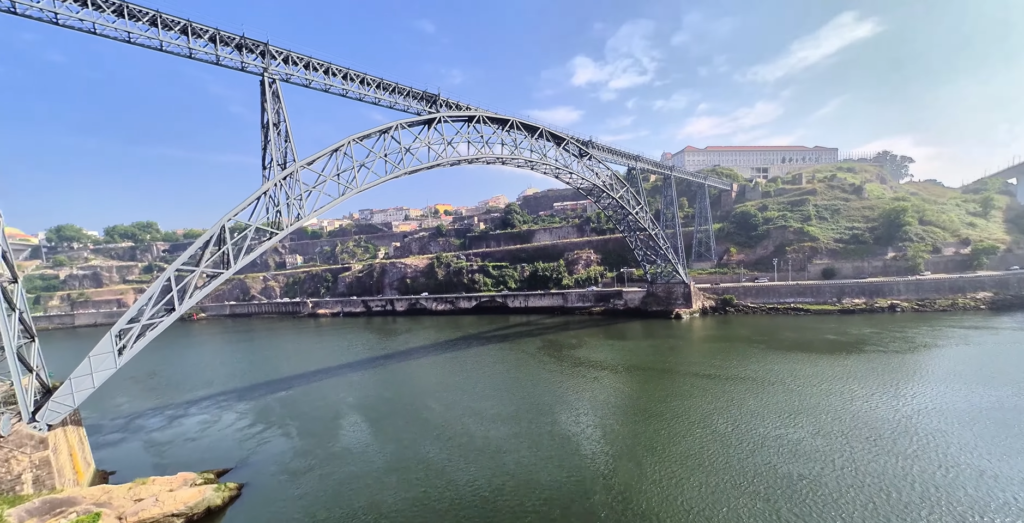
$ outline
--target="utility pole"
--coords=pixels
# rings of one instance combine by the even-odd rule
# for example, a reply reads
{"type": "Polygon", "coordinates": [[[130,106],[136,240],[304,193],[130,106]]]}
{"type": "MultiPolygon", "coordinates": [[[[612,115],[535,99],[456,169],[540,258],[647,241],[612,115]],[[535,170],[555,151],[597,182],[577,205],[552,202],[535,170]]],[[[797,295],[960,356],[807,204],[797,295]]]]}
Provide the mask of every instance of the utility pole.
{"type": "Polygon", "coordinates": [[[773,258],[774,277],[774,281],[778,283],[777,268],[778,260],[777,258],[773,258]]]}
{"type": "Polygon", "coordinates": [[[624,288],[628,288],[628,276],[627,269],[623,269],[624,279],[624,288]]]}
{"type": "Polygon", "coordinates": [[[788,268],[788,280],[791,284],[792,280],[792,260],[789,258],[787,258],[788,268]]]}

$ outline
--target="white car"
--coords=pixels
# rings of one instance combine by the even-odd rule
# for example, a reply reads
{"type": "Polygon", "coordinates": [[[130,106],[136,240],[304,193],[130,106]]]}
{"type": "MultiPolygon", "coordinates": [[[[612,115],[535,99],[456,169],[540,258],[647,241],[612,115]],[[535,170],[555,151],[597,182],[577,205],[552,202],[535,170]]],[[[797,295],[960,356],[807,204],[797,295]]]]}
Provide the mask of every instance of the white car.
{"type": "Polygon", "coordinates": [[[426,292],[424,292],[419,295],[421,296],[428,296],[428,293],[426,292]]]}
{"type": "Polygon", "coordinates": [[[1012,266],[1007,269],[1009,271],[1018,271],[1022,269],[1018,266],[1012,266]]]}
{"type": "Polygon", "coordinates": [[[766,277],[759,277],[754,280],[754,283],[769,283],[770,280],[766,277]]]}

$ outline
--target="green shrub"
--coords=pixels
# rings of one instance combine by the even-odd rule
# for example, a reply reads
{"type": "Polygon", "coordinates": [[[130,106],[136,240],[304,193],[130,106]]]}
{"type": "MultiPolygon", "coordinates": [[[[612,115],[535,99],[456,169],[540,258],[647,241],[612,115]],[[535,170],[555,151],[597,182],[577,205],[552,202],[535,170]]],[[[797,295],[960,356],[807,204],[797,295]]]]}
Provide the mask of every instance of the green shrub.
{"type": "Polygon", "coordinates": [[[718,306],[721,308],[727,309],[735,307],[737,301],[734,295],[723,295],[718,300],[718,306]]]}
{"type": "Polygon", "coordinates": [[[57,255],[52,257],[50,261],[51,266],[56,267],[65,267],[70,265],[70,260],[65,256],[61,255],[57,255]]]}
{"type": "Polygon", "coordinates": [[[830,266],[824,267],[821,271],[821,275],[823,279],[828,280],[835,279],[838,275],[838,271],[835,267],[830,266]]]}
{"type": "Polygon", "coordinates": [[[58,276],[54,274],[28,274],[23,279],[23,283],[26,294],[52,293],[60,291],[60,280],[58,276]]]}

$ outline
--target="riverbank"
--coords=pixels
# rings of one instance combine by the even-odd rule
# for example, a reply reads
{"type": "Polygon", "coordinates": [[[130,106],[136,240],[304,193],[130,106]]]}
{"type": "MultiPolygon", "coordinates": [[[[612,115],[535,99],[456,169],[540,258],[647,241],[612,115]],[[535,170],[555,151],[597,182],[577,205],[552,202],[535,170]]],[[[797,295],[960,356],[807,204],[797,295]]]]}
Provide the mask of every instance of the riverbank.
{"type": "MultiPolygon", "coordinates": [[[[1024,308],[1016,297],[1024,296],[1024,271],[1013,272],[966,275],[937,275],[933,277],[786,283],[703,285],[693,288],[693,298],[684,295],[688,286],[668,284],[654,286],[654,291],[642,288],[580,290],[349,298],[304,299],[205,304],[191,310],[182,317],[186,320],[247,317],[318,317],[437,314],[576,314],[678,318],[698,314],[846,314],[872,312],[928,312],[1024,308]],[[723,306],[723,300],[731,296],[732,307],[723,306]]],[[[113,310],[38,316],[32,318],[39,330],[112,325],[122,316],[124,310],[113,310]]]]}
{"type": "Polygon", "coordinates": [[[969,295],[932,299],[904,300],[849,300],[832,304],[762,304],[739,302],[720,298],[714,305],[705,307],[703,314],[780,315],[828,315],[878,313],[929,312],[976,311],[990,310],[1001,311],[1024,310],[1024,295],[1003,295],[984,292],[969,295]]]}
{"type": "Polygon", "coordinates": [[[197,521],[210,514],[224,509],[241,495],[242,484],[219,481],[230,469],[223,469],[197,473],[183,472],[173,476],[140,478],[122,485],[101,485],[52,493],[31,499],[27,496],[11,496],[4,498],[12,507],[0,509],[0,523],[41,523],[55,521],[78,523],[114,523],[128,521],[135,523],[183,523],[197,521]]]}

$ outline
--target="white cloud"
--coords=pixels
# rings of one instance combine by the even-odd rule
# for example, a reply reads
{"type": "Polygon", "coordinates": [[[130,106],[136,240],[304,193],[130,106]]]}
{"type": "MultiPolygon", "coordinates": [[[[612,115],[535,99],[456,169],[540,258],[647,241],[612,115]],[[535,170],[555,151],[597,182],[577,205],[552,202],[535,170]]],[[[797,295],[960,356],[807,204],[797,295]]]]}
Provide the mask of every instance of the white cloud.
{"type": "Polygon", "coordinates": [[[431,21],[426,19],[419,19],[414,22],[415,27],[425,33],[429,34],[433,34],[436,32],[436,28],[435,24],[431,21]]]}
{"type": "Polygon", "coordinates": [[[688,106],[691,101],[695,96],[692,92],[684,90],[675,92],[667,99],[656,100],[653,104],[653,108],[656,110],[681,110],[688,106]]]}
{"type": "Polygon", "coordinates": [[[649,135],[649,131],[636,131],[636,132],[597,136],[599,141],[608,143],[617,142],[621,142],[649,135]]]}
{"type": "Polygon", "coordinates": [[[812,120],[820,118],[835,111],[842,104],[846,98],[846,95],[832,99],[823,106],[808,117],[812,120]]]}
{"type": "Polygon", "coordinates": [[[719,116],[705,115],[700,115],[689,118],[682,129],[677,133],[677,138],[699,138],[736,133],[747,130],[772,121],[783,113],[783,107],[776,102],[764,101],[759,101],[750,107],[742,107],[728,114],[719,116]]]}
{"type": "Polygon", "coordinates": [[[724,18],[712,19],[698,12],[692,12],[684,15],[680,29],[673,34],[670,41],[673,46],[687,46],[696,51],[698,46],[702,48],[711,40],[717,40],[728,36],[736,26],[736,21],[729,17],[724,18]]]}
{"type": "Polygon", "coordinates": [[[714,57],[711,63],[706,65],[700,66],[696,69],[699,76],[704,77],[714,74],[719,74],[728,72],[730,68],[727,62],[727,57],[723,55],[719,55],[714,57]]]}
{"type": "Polygon", "coordinates": [[[623,116],[610,118],[605,122],[606,127],[611,129],[627,127],[632,124],[635,119],[635,115],[627,115],[623,116]]]}
{"type": "Polygon", "coordinates": [[[702,102],[696,107],[695,112],[696,114],[700,114],[704,113],[708,111],[712,108],[712,105],[706,102],[702,102]]]}
{"type": "Polygon", "coordinates": [[[594,85],[601,87],[606,94],[601,97],[612,100],[616,91],[650,83],[659,65],[660,55],[651,45],[651,35],[654,29],[654,22],[647,20],[633,20],[625,23],[606,43],[603,60],[596,60],[580,54],[569,61],[568,67],[571,74],[570,84],[579,87],[594,85]]]}
{"type": "MultiPolygon", "coordinates": [[[[915,161],[910,170],[916,180],[936,178],[945,183],[954,182],[949,175],[955,171],[961,178],[965,174],[962,169],[966,163],[964,158],[955,158],[955,154],[942,148],[925,145],[919,142],[918,138],[908,135],[900,135],[873,141],[856,147],[852,151],[861,152],[875,152],[883,150],[888,150],[900,155],[911,156],[915,161]]],[[[958,185],[958,179],[952,185],[958,185]]]]}
{"type": "Polygon", "coordinates": [[[801,130],[797,130],[791,133],[785,134],[772,134],[762,129],[752,131],[738,133],[732,137],[731,142],[740,145],[772,145],[776,146],[785,145],[795,145],[804,132],[801,130]]]}
{"type": "Polygon", "coordinates": [[[534,119],[541,123],[545,123],[557,126],[564,126],[569,125],[579,120],[583,116],[584,112],[571,106],[558,106],[546,109],[531,109],[524,112],[532,119],[534,119]]]}
{"type": "Polygon", "coordinates": [[[799,38],[791,43],[787,51],[772,61],[754,66],[745,74],[745,79],[768,83],[803,70],[828,58],[854,43],[872,37],[884,29],[877,18],[863,18],[857,11],[846,11],[837,16],[813,33],[799,38]]]}
{"type": "Polygon", "coordinates": [[[636,103],[638,99],[636,98],[632,98],[625,103],[626,108],[629,109],[633,109],[633,108],[636,103]]]}

